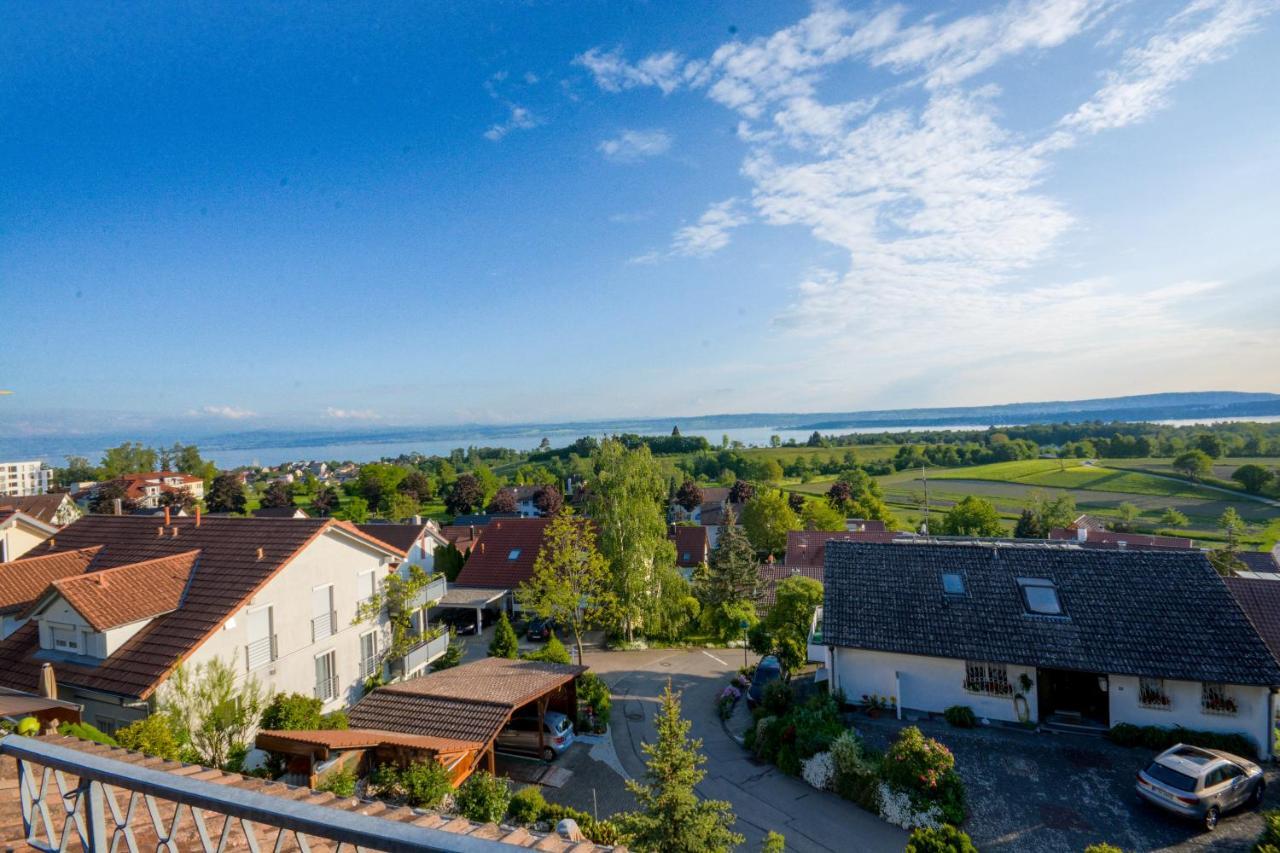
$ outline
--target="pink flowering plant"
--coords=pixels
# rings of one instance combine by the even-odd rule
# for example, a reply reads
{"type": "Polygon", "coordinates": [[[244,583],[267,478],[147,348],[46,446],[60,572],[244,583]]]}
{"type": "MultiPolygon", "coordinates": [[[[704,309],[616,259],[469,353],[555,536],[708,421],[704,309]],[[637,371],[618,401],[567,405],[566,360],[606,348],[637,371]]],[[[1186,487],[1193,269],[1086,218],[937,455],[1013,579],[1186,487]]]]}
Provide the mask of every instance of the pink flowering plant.
{"type": "Polygon", "coordinates": [[[733,684],[729,684],[724,687],[717,698],[717,709],[719,714],[722,719],[727,719],[732,716],[733,710],[737,702],[742,697],[742,690],[733,684]]]}
{"type": "Polygon", "coordinates": [[[904,728],[884,756],[882,774],[885,782],[894,789],[908,794],[919,808],[934,804],[940,808],[948,823],[958,824],[963,820],[965,812],[965,799],[963,785],[955,771],[955,757],[946,746],[934,739],[925,737],[916,726],[904,728]]]}

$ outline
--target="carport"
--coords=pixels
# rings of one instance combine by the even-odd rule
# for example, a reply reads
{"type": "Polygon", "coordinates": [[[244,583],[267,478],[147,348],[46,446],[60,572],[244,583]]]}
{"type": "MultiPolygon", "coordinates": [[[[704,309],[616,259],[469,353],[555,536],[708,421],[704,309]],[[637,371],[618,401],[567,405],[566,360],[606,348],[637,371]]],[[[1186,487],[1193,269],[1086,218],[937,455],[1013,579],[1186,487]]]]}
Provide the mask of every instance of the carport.
{"type": "Polygon", "coordinates": [[[313,788],[332,773],[346,768],[362,776],[383,763],[404,767],[416,761],[436,760],[449,771],[451,783],[456,786],[466,779],[476,766],[484,746],[479,742],[367,729],[337,730],[263,730],[256,735],[256,748],[279,755],[285,762],[287,782],[313,788]]]}
{"type": "Polygon", "coordinates": [[[474,609],[476,622],[477,633],[483,633],[483,622],[482,613],[485,608],[508,594],[509,590],[505,588],[477,587],[460,587],[451,585],[436,606],[440,608],[474,609]]]}
{"type": "Polygon", "coordinates": [[[540,753],[543,747],[543,724],[547,711],[558,711],[576,720],[577,702],[575,679],[588,669],[584,666],[500,658],[488,658],[377,688],[350,710],[348,717],[352,729],[370,729],[473,742],[483,745],[480,751],[486,769],[494,772],[494,740],[520,711],[535,711],[538,722],[540,753]]]}

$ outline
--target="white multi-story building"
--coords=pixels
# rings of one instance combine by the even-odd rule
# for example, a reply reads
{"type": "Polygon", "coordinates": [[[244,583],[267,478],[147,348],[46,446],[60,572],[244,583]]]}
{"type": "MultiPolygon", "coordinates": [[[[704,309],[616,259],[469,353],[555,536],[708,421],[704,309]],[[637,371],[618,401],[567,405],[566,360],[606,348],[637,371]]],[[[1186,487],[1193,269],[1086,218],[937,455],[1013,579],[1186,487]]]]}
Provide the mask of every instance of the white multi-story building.
{"type": "Polygon", "coordinates": [[[49,489],[52,470],[39,460],[32,461],[0,462],[0,496],[26,497],[46,494],[49,489]]]}

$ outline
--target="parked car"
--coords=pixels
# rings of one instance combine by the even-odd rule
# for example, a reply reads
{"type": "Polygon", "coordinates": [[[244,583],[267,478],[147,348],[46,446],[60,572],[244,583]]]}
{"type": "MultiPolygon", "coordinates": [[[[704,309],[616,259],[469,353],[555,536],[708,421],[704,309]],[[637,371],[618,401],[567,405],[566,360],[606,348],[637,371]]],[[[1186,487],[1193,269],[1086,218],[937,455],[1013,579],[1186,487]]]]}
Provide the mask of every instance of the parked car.
{"type": "Polygon", "coordinates": [[[765,688],[771,683],[783,679],[783,673],[780,661],[774,656],[770,655],[760,659],[747,692],[747,702],[748,708],[753,708],[762,701],[765,688]]]}
{"type": "Polygon", "coordinates": [[[477,633],[477,625],[474,611],[469,609],[451,609],[441,617],[441,621],[452,628],[457,635],[469,635],[477,633]]]}
{"type": "Polygon", "coordinates": [[[524,753],[541,756],[544,760],[551,761],[570,747],[574,741],[574,731],[572,723],[564,713],[548,711],[544,714],[542,741],[539,745],[538,722],[537,717],[515,717],[498,735],[495,742],[495,748],[500,751],[524,753]]]}
{"type": "Polygon", "coordinates": [[[1206,829],[1212,831],[1223,813],[1242,805],[1258,806],[1262,801],[1265,791],[1265,779],[1262,769],[1251,761],[1226,752],[1182,744],[1178,744],[1155,757],[1151,763],[1137,774],[1136,790],[1143,799],[1177,815],[1201,821],[1206,829]]]}
{"type": "Polygon", "coordinates": [[[559,628],[558,624],[552,619],[534,618],[528,625],[526,632],[527,639],[531,641],[547,641],[559,628]]]}

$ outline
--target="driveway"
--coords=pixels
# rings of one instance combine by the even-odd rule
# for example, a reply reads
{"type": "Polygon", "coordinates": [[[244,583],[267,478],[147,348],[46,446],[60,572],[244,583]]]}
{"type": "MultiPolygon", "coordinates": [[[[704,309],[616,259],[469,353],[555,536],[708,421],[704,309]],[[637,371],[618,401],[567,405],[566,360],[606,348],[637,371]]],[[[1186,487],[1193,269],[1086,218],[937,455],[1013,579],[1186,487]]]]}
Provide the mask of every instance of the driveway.
{"type": "Polygon", "coordinates": [[[612,737],[618,760],[626,773],[637,778],[644,774],[644,756],[640,744],[656,740],[654,721],[662,691],[669,678],[674,689],[682,693],[683,716],[693,722],[691,736],[702,739],[707,774],[697,790],[703,797],[730,801],[738,818],[735,829],[747,838],[742,850],[756,850],[770,829],[785,834],[789,850],[813,853],[828,851],[878,851],[900,853],[906,843],[906,833],[830,793],[814,790],[800,780],[783,775],[772,766],[758,762],[727,734],[715,711],[715,697],[742,663],[742,650],[681,649],[634,652],[587,652],[585,662],[610,685],[613,695],[612,737]]]}
{"type": "MultiPolygon", "coordinates": [[[[950,748],[955,755],[957,769],[966,784],[971,815],[963,827],[983,853],[1023,851],[1077,853],[1091,843],[1110,842],[1127,851],[1249,850],[1264,826],[1258,810],[1235,811],[1224,817],[1214,833],[1206,833],[1193,823],[1180,821],[1138,800],[1133,788],[1135,773],[1152,757],[1150,751],[1120,747],[1099,737],[1052,734],[1005,728],[958,730],[937,719],[900,723],[892,719],[871,720],[859,715],[854,723],[870,743],[883,750],[901,727],[912,723],[950,748]]],[[[1266,808],[1275,808],[1280,797],[1280,773],[1269,767],[1266,808]]]]}

